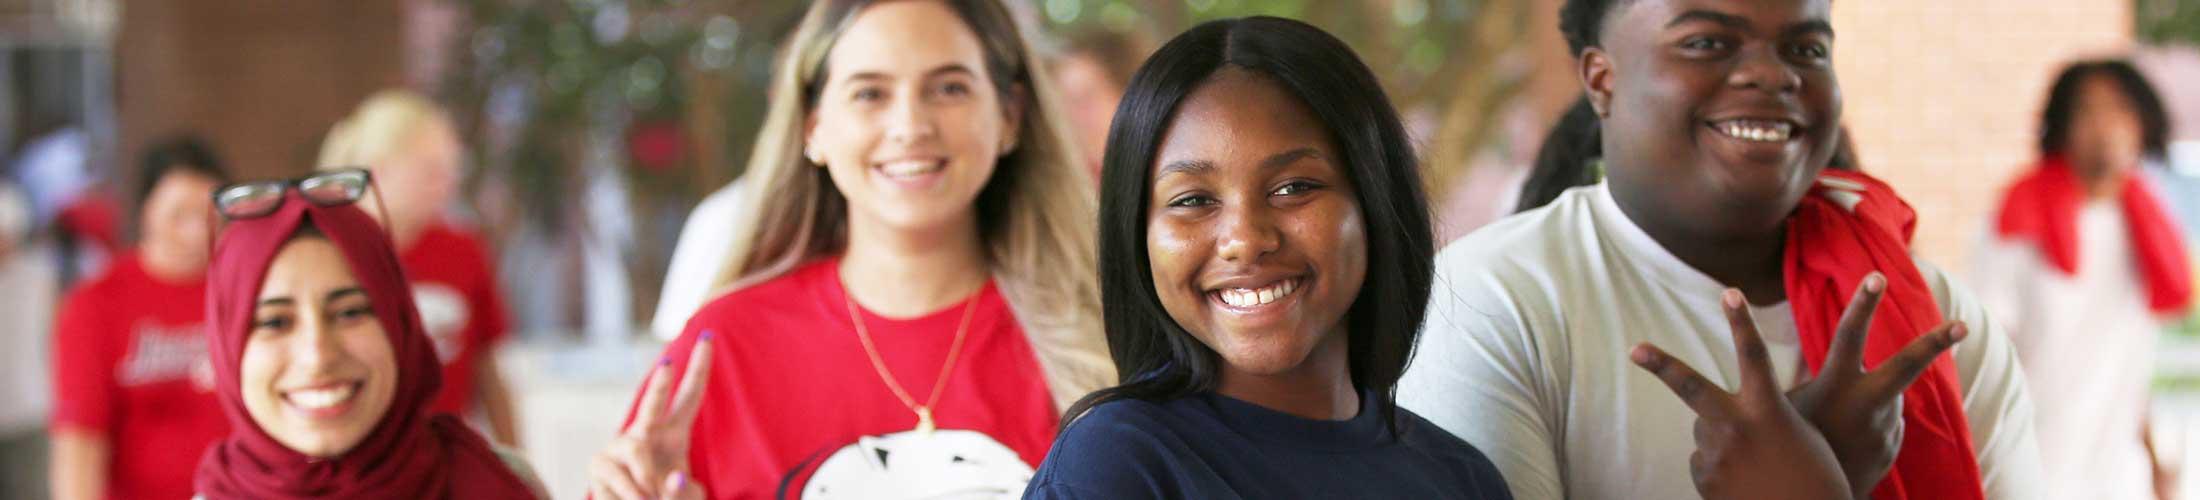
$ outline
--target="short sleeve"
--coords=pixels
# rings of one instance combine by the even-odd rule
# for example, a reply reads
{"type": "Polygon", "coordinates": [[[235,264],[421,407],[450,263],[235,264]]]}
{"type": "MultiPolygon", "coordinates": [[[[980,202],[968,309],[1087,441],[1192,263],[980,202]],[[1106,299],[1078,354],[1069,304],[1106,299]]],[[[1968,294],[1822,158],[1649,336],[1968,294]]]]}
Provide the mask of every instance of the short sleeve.
{"type": "Polygon", "coordinates": [[[1987,497],[1995,499],[2033,499],[2044,487],[2039,483],[2044,471],[2036,436],[2033,403],[2029,395],[2013,340],[2006,329],[1993,319],[1969,292],[1951,281],[1939,269],[1920,262],[1920,268],[1935,289],[1950,319],[1964,321],[1971,333],[1953,348],[1965,410],[1987,497]]]}
{"type": "MultiPolygon", "coordinates": [[[[1515,499],[1564,499],[1565,493],[1557,439],[1554,370],[1538,353],[1551,351],[1539,345],[1536,328],[1522,318],[1555,316],[1522,312],[1523,307],[1535,308],[1510,293],[1494,275],[1481,272],[1440,272],[1413,361],[1398,384],[1399,404],[1481,450],[1500,472],[1515,499]]],[[[1543,334],[1556,338],[1556,327],[1543,334]]]]}
{"type": "Polygon", "coordinates": [[[119,389],[114,376],[118,355],[113,331],[102,315],[102,304],[94,290],[80,289],[68,297],[55,324],[52,346],[55,409],[52,419],[55,428],[106,434],[111,432],[119,389]]]}
{"type": "Polygon", "coordinates": [[[502,296],[494,255],[477,235],[465,234],[469,268],[478,270],[468,297],[474,341],[482,353],[491,353],[491,349],[509,335],[509,314],[502,296]]]}

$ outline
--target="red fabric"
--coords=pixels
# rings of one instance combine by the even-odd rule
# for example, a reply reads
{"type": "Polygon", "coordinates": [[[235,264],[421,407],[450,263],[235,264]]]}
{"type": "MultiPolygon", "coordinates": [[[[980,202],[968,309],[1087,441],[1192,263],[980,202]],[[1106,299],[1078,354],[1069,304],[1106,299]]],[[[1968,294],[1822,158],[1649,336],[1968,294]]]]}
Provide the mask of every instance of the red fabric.
{"type": "Polygon", "coordinates": [[[532,498],[530,488],[496,455],[487,442],[455,417],[429,414],[426,408],[440,382],[439,364],[425,334],[392,246],[379,225],[354,205],[323,207],[312,205],[293,192],[286,194],[285,205],[269,216],[231,222],[218,239],[209,276],[207,309],[212,339],[209,350],[223,407],[236,433],[208,450],[197,471],[197,488],[208,499],[251,498],[377,499],[400,498],[491,499],[532,498]],[[364,440],[340,456],[317,460],[289,449],[258,428],[243,405],[238,372],[261,283],[273,258],[302,223],[317,226],[340,251],[368,298],[391,343],[399,371],[392,405],[364,440]]]}
{"type": "Polygon", "coordinates": [[[431,412],[465,416],[477,401],[476,368],[482,358],[495,355],[495,348],[507,335],[508,316],[496,281],[497,276],[485,245],[475,235],[441,224],[434,224],[425,229],[416,241],[400,254],[400,261],[413,286],[413,293],[427,334],[435,346],[442,368],[443,386],[429,407],[431,412]]]}
{"type": "Polygon", "coordinates": [[[118,255],[104,273],[71,292],[58,315],[53,337],[54,428],[107,437],[111,452],[106,490],[109,498],[188,498],[193,492],[191,471],[207,446],[228,433],[230,427],[219,406],[208,371],[203,302],[204,282],[200,277],[170,284],[148,275],[136,253],[118,255]]]}
{"type": "MultiPolygon", "coordinates": [[[[1945,321],[1931,289],[1907,250],[1916,225],[1916,213],[1885,184],[1862,173],[1827,170],[1789,220],[1785,256],[1785,288],[1791,304],[1805,360],[1815,374],[1823,368],[1840,315],[1865,277],[1874,270],[1883,274],[1887,284],[1864,347],[1863,363],[1874,367],[1945,321]]],[[[1875,499],[1983,499],[1983,484],[1961,398],[1957,371],[1952,357],[1943,354],[1903,393],[1904,436],[1892,470],[1872,492],[1875,499]]]]}
{"type": "MultiPolygon", "coordinates": [[[[2044,160],[2008,189],[2001,204],[1997,227],[2000,237],[2032,243],[2052,265],[2067,275],[2076,275],[2079,263],[2076,218],[2087,197],[2074,171],[2060,157],[2051,157],[2044,160]]],[[[2128,228],[2135,260],[2145,285],[2150,309],[2157,314],[2172,315],[2180,313],[2191,303],[2192,287],[2189,257],[2176,224],[2166,213],[2150,187],[2138,174],[2126,175],[2118,202],[2128,228]]]]}
{"type": "MultiPolygon", "coordinates": [[[[677,380],[700,333],[713,332],[712,370],[691,440],[690,467],[696,477],[716,499],[770,499],[783,482],[806,459],[819,460],[862,437],[912,430],[917,417],[885,386],[868,359],[848,317],[835,259],[820,259],[782,277],[717,298],[696,313],[681,336],[664,350],[673,364],[664,371],[677,380]]],[[[1011,310],[991,282],[972,300],[978,300],[960,357],[933,414],[940,429],[974,430],[995,438],[1036,469],[1054,437],[1059,420],[1035,356],[1011,310]]],[[[894,320],[861,311],[884,362],[914,399],[927,400],[961,319],[966,301],[914,319],[894,320]]],[[[799,475],[789,482],[788,491],[798,493],[808,479],[799,475]]]]}
{"type": "Polygon", "coordinates": [[[87,193],[64,206],[58,216],[60,225],[79,237],[89,240],[101,249],[113,254],[122,251],[120,241],[121,227],[118,214],[120,210],[115,202],[103,195],[87,193]]]}

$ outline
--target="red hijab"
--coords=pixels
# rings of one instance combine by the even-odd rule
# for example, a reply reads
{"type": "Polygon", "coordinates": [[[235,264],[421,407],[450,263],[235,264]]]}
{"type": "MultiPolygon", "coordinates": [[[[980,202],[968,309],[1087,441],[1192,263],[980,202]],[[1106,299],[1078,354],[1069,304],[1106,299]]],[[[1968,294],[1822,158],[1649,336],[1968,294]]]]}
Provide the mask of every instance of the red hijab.
{"type": "MultiPolygon", "coordinates": [[[[2060,156],[2050,156],[2009,188],[2004,196],[1998,217],[1997,232],[2001,237],[2033,244],[2050,264],[2067,276],[2077,274],[2079,265],[2076,219],[2086,197],[2073,169],[2060,156]]],[[[2179,313],[2190,303],[2192,288],[2188,257],[2179,231],[2147,184],[2135,172],[2125,176],[2118,202],[2128,228],[2133,256],[2145,285],[2150,308],[2155,314],[2172,315],[2179,313]]]]}
{"type": "Polygon", "coordinates": [[[391,244],[379,225],[354,205],[323,207],[309,203],[292,190],[277,211],[264,217],[234,221],[221,232],[208,273],[209,353],[216,375],[218,395],[234,431],[229,437],[210,446],[196,473],[196,489],[208,499],[513,499],[534,497],[531,489],[493,452],[488,442],[452,415],[429,415],[426,408],[440,385],[440,368],[391,244]],[[241,396],[239,368],[262,282],[273,258],[303,224],[311,223],[340,251],[370,302],[390,341],[399,369],[393,401],[374,429],[357,446],[335,458],[315,459],[292,450],[271,438],[248,414],[241,396]]]}
{"type": "MultiPolygon", "coordinates": [[[[1785,254],[1785,282],[1806,364],[1817,374],[1825,363],[1839,318],[1862,280],[1873,270],[1882,273],[1888,282],[1862,352],[1866,366],[1876,366],[1945,320],[1930,288],[1907,250],[1915,229],[1916,213],[1887,185],[1863,173],[1826,170],[1789,220],[1785,254]]],[[[1960,395],[1958,376],[1951,356],[1939,356],[1903,394],[1902,416],[1906,430],[1893,468],[1873,491],[1874,499],[1983,499],[1983,484],[1960,395]]]]}

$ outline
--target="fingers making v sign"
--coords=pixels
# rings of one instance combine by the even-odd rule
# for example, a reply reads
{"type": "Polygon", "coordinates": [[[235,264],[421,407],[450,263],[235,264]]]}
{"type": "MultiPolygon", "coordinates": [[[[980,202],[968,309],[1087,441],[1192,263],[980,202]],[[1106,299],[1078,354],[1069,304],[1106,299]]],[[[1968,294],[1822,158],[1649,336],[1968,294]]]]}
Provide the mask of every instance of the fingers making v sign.
{"type": "Polygon", "coordinates": [[[1697,450],[1690,457],[1690,469],[1699,493],[1708,499],[1790,498],[1794,499],[1831,500],[1851,498],[1851,490],[1827,442],[1778,390],[1766,349],[1746,309],[1741,292],[1730,288],[1723,296],[1723,304],[1732,333],[1741,376],[1739,392],[1727,393],[1685,363],[1646,343],[1635,346],[1630,357],[1634,363],[1651,372],[1673,391],[1698,417],[1693,427],[1697,450]]]}
{"type": "Polygon", "coordinates": [[[1863,499],[1887,474],[1895,459],[1903,438],[1902,395],[1938,357],[1968,335],[1968,328],[1960,322],[1945,323],[1913,340],[1901,350],[1867,371],[1863,365],[1863,349],[1887,282],[1883,275],[1874,273],[1864,279],[1839,320],[1824,364],[1816,376],[1787,391],[1787,400],[1818,429],[1838,459],[1854,495],[1863,499]]]}
{"type": "Polygon", "coordinates": [[[707,498],[703,485],[694,481],[688,462],[693,427],[700,409],[704,389],[709,378],[712,334],[704,331],[691,351],[678,390],[674,391],[669,376],[670,358],[662,359],[650,375],[632,422],[602,451],[595,456],[590,467],[590,495],[598,499],[638,500],[707,498]]]}

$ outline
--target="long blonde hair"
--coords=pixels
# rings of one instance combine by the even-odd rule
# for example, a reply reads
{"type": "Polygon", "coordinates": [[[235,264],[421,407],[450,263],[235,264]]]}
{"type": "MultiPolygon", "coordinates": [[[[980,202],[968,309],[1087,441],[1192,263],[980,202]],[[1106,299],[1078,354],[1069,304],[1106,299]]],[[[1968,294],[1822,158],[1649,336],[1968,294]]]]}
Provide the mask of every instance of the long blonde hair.
{"type": "MultiPolygon", "coordinates": [[[[1016,315],[1038,358],[1057,409],[1066,408],[1081,396],[1114,383],[1115,372],[1102,332],[1097,278],[1094,187],[1079,165],[1052,83],[1034,58],[1026,38],[1005,7],[996,0],[944,0],[983,42],[988,71],[1004,99],[1021,97],[1025,111],[1016,150],[1003,157],[976,202],[991,274],[1016,315]]],[[[719,294],[775,278],[814,258],[845,250],[848,207],[826,172],[801,155],[805,120],[826,77],[825,61],[834,42],[869,0],[827,0],[813,4],[782,53],[770,89],[773,99],[744,176],[753,184],[718,281],[719,294]]]]}

